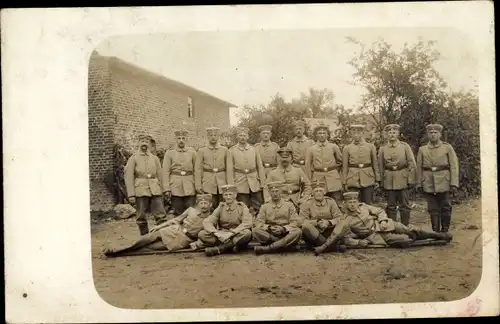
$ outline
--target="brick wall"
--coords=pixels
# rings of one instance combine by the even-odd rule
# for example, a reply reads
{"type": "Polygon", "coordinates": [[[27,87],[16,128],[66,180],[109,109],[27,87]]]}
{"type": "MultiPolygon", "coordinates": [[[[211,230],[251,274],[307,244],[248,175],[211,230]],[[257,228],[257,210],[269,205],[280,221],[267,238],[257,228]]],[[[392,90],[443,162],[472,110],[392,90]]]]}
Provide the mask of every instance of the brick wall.
{"type": "Polygon", "coordinates": [[[100,56],[94,52],[91,57],[89,64],[88,104],[89,114],[89,152],[90,198],[90,206],[91,210],[108,210],[114,206],[114,198],[105,185],[104,178],[107,172],[112,171],[113,165],[113,145],[114,141],[113,136],[114,119],[110,91],[110,80],[108,62],[108,58],[100,56]]]}
{"type": "Polygon", "coordinates": [[[155,137],[157,149],[170,148],[175,144],[174,131],[177,127],[189,130],[188,145],[198,148],[205,143],[205,128],[209,126],[218,126],[224,131],[229,129],[229,103],[217,99],[189,87],[137,67],[114,57],[104,57],[97,54],[92,56],[89,66],[89,127],[91,199],[91,210],[107,210],[113,207],[114,201],[102,178],[113,169],[113,144],[121,144],[128,150],[136,149],[137,135],[144,132],[155,137]],[[188,117],[188,97],[191,97],[193,104],[193,117],[188,117]]]}

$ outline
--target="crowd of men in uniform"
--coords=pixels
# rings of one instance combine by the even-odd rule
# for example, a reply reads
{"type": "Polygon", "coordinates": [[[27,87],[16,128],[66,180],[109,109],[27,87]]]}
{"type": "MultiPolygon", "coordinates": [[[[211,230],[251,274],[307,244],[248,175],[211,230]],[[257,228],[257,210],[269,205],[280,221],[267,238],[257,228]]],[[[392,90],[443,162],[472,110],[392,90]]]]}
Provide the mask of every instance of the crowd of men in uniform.
{"type": "Polygon", "coordinates": [[[256,254],[296,250],[301,238],[318,254],[330,251],[342,251],[350,247],[367,247],[372,244],[388,246],[407,247],[416,240],[429,239],[451,241],[452,236],[449,232],[452,210],[450,195],[458,189],[458,159],[452,146],[441,140],[442,125],[436,124],[427,125],[428,143],[420,147],[416,159],[409,145],[399,140],[400,125],[392,124],[385,126],[388,142],[377,151],[375,146],[364,139],[365,125],[351,125],[350,130],[353,140],[341,150],[338,145],[329,142],[330,132],[326,125],[319,125],[312,130],[315,141],[305,135],[305,122],[295,122],[295,136],[284,148],[271,141],[272,127],[268,125],[259,126],[261,141],[254,145],[248,144],[249,132],[248,128],[239,128],[237,134],[238,142],[229,149],[219,143],[220,128],[212,127],[206,129],[208,144],[197,151],[186,145],[187,131],[175,130],[176,148],[167,151],[161,164],[158,157],[150,152],[150,136],[139,137],[139,150],[130,157],[125,168],[125,182],[130,203],[137,208],[137,224],[142,237],[126,248],[105,250],[106,256],[115,256],[134,250],[144,248],[174,251],[187,248],[204,251],[207,256],[240,251],[253,239],[261,244],[254,248],[256,254]],[[425,194],[433,231],[426,231],[410,224],[410,208],[409,191],[412,187],[425,194]],[[379,187],[387,191],[387,206],[385,210],[372,205],[374,190],[379,187]],[[167,219],[163,201],[170,202],[176,218],[167,219]],[[149,230],[146,217],[147,209],[154,217],[156,226],[149,230]],[[401,221],[396,220],[399,211],[401,221]]]}

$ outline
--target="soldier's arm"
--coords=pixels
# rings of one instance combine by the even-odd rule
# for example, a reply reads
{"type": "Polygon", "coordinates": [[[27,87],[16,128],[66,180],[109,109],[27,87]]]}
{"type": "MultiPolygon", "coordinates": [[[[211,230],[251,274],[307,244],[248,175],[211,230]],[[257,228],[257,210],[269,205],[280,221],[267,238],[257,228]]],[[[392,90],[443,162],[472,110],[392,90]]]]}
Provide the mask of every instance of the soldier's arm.
{"type": "Polygon", "coordinates": [[[289,224],[284,226],[285,229],[289,232],[293,229],[301,228],[302,224],[302,220],[301,220],[299,215],[293,203],[289,203],[288,206],[288,212],[290,216],[290,222],[289,224]]]}
{"type": "Polygon", "coordinates": [[[338,145],[336,144],[334,144],[334,155],[336,163],[341,165],[341,167],[339,170],[340,180],[342,184],[343,182],[343,177],[344,175],[342,171],[343,158],[342,153],[338,145]]]}
{"type": "Polygon", "coordinates": [[[377,221],[381,222],[382,221],[388,221],[389,218],[384,210],[384,209],[374,206],[365,204],[366,208],[368,208],[369,214],[376,217],[377,221]]]}
{"type": "Polygon", "coordinates": [[[124,180],[126,187],[128,197],[134,197],[135,195],[135,165],[136,167],[135,155],[132,155],[128,160],[126,165],[124,169],[124,180]]]}
{"type": "Polygon", "coordinates": [[[345,146],[344,146],[342,154],[342,177],[341,179],[343,184],[345,185],[347,181],[348,170],[349,152],[349,146],[347,145],[345,146]]]}
{"type": "Polygon", "coordinates": [[[448,157],[450,168],[450,185],[458,187],[459,185],[459,164],[457,156],[455,151],[451,145],[448,145],[448,157]]]}
{"type": "Polygon", "coordinates": [[[169,151],[167,151],[164,157],[162,170],[163,176],[163,192],[171,191],[170,186],[170,177],[171,161],[171,157],[169,151]]]}
{"type": "Polygon", "coordinates": [[[411,185],[416,183],[417,182],[416,177],[416,163],[415,158],[413,152],[411,148],[408,144],[405,144],[406,159],[408,163],[408,173],[409,171],[408,179],[408,183],[411,185]]]}
{"type": "Polygon", "coordinates": [[[221,210],[221,203],[212,213],[212,214],[203,220],[203,226],[204,230],[210,233],[215,233],[218,231],[216,227],[220,216],[221,210]]]}
{"type": "Polygon", "coordinates": [[[261,187],[263,187],[265,182],[265,170],[263,166],[262,159],[260,155],[259,151],[256,147],[255,150],[255,157],[256,165],[260,182],[261,187]]]}
{"type": "Polygon", "coordinates": [[[422,171],[423,155],[422,150],[420,147],[417,154],[416,163],[416,182],[417,186],[421,186],[423,179],[423,169],[422,171]]]}
{"type": "Polygon", "coordinates": [[[312,179],[312,166],[313,158],[312,147],[309,147],[306,151],[305,165],[305,169],[306,175],[309,179],[312,179]]]}
{"type": "Polygon", "coordinates": [[[269,227],[269,226],[266,222],[267,204],[264,204],[260,209],[255,221],[255,228],[256,228],[267,231],[269,227]]]}
{"type": "Polygon", "coordinates": [[[194,174],[195,186],[196,190],[201,190],[202,188],[203,165],[203,160],[204,156],[203,152],[203,148],[201,148],[197,151],[194,166],[194,174]]]}
{"type": "Polygon", "coordinates": [[[309,203],[306,202],[300,206],[299,218],[301,219],[302,224],[308,223],[313,225],[315,226],[317,225],[317,221],[311,219],[311,212],[310,208],[309,203]]]}
{"type": "Polygon", "coordinates": [[[156,175],[158,179],[160,187],[163,193],[163,181],[162,172],[161,163],[158,157],[156,156],[154,156],[156,168],[156,175]]]}
{"type": "Polygon", "coordinates": [[[330,212],[333,218],[334,219],[329,220],[329,221],[332,225],[336,225],[338,223],[339,219],[341,219],[344,217],[337,204],[335,200],[333,198],[331,202],[329,202],[330,206],[330,212]]]}
{"type": "Polygon", "coordinates": [[[382,146],[379,150],[378,155],[378,164],[380,172],[380,175],[381,179],[384,179],[385,168],[384,166],[385,160],[384,162],[384,157],[383,153],[384,149],[382,146]]]}
{"type": "Polygon", "coordinates": [[[302,169],[303,168],[298,168],[300,176],[300,181],[303,186],[302,197],[308,197],[310,196],[312,191],[311,187],[311,183],[310,180],[302,169]]]}
{"type": "Polygon", "coordinates": [[[227,149],[226,152],[226,170],[227,184],[234,184],[234,176],[233,161],[233,157],[231,149],[227,149]]]}
{"type": "Polygon", "coordinates": [[[236,234],[246,229],[251,229],[253,224],[253,220],[252,216],[249,211],[248,207],[244,204],[243,203],[239,203],[242,213],[242,221],[237,227],[232,230],[231,231],[236,234]]]}
{"type": "Polygon", "coordinates": [[[371,149],[371,161],[375,176],[375,181],[378,182],[380,181],[380,172],[378,164],[377,154],[375,145],[371,144],[370,143],[371,149]]]}
{"type": "Polygon", "coordinates": [[[180,215],[174,218],[173,221],[175,221],[177,223],[181,224],[185,219],[188,215],[190,210],[192,207],[187,208],[181,215],[180,215]]]}

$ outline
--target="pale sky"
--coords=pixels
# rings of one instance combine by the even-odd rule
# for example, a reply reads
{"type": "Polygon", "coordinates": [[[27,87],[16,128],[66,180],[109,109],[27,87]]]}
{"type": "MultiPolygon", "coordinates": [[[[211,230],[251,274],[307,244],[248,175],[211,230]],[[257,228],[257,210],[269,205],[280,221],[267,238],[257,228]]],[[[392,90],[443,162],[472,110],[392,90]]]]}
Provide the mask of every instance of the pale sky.
{"type": "MultiPolygon", "coordinates": [[[[354,70],[347,63],[359,50],[359,46],[345,42],[345,36],[351,36],[367,44],[382,38],[398,49],[402,47],[405,41],[411,44],[419,38],[437,41],[436,48],[442,53],[442,60],[435,66],[453,90],[472,88],[477,77],[477,55],[471,40],[457,30],[449,28],[406,28],[360,29],[337,29],[274,31],[265,30],[251,31],[236,31],[196,32],[123,36],[110,38],[99,45],[96,50],[102,55],[115,56],[154,72],[176,80],[230,102],[239,106],[246,104],[267,104],[272,96],[278,92],[288,100],[298,96],[310,87],[331,89],[335,95],[335,103],[354,108],[359,103],[362,89],[350,84],[354,70]]],[[[231,113],[231,124],[236,124],[236,108],[231,113]]]]}

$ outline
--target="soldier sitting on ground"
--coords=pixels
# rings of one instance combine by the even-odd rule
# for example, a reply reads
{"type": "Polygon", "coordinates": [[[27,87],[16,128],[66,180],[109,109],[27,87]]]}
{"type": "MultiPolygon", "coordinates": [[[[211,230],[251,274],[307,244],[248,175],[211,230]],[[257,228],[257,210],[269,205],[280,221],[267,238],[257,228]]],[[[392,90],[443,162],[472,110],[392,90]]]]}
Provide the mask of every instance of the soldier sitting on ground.
{"type": "Polygon", "coordinates": [[[237,252],[242,248],[246,247],[251,240],[252,236],[251,230],[253,219],[245,203],[236,201],[237,189],[235,185],[225,185],[220,188],[223,193],[224,202],[221,202],[218,207],[214,210],[212,214],[203,221],[203,225],[204,229],[197,235],[201,243],[198,247],[208,246],[205,250],[205,256],[213,256],[232,251],[237,252]]]}
{"type": "Polygon", "coordinates": [[[146,248],[154,250],[167,250],[171,252],[187,248],[198,239],[198,233],[203,229],[203,220],[210,215],[210,209],[212,197],[210,194],[197,195],[197,208],[190,207],[181,214],[175,218],[153,227],[149,233],[142,236],[135,242],[131,245],[123,248],[105,250],[104,254],[109,257],[116,257],[131,251],[134,251],[146,248]]]}
{"type": "Polygon", "coordinates": [[[326,191],[324,182],[314,182],[312,185],[312,197],[310,198],[301,205],[299,217],[303,221],[302,228],[302,233],[304,241],[309,245],[319,248],[320,253],[324,252],[326,248],[326,242],[331,250],[341,251],[346,250],[340,239],[336,239],[334,243],[329,242],[343,233],[338,232],[341,228],[336,225],[344,218],[334,199],[324,195],[326,191]]]}
{"type": "Polygon", "coordinates": [[[449,232],[443,233],[423,230],[412,225],[407,226],[399,222],[394,221],[386,216],[384,209],[358,202],[358,192],[348,192],[343,194],[346,221],[350,231],[345,236],[344,240],[347,247],[366,247],[371,244],[405,248],[410,246],[414,241],[430,239],[452,241],[452,236],[449,232]]]}
{"type": "Polygon", "coordinates": [[[254,239],[259,242],[263,246],[256,246],[254,250],[256,255],[267,253],[279,252],[287,250],[293,250],[297,251],[298,246],[301,236],[300,221],[295,206],[291,201],[287,201],[282,198],[282,189],[285,185],[285,181],[276,181],[267,183],[267,188],[272,199],[262,206],[258,215],[255,221],[255,226],[252,232],[254,239]]]}

